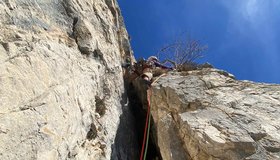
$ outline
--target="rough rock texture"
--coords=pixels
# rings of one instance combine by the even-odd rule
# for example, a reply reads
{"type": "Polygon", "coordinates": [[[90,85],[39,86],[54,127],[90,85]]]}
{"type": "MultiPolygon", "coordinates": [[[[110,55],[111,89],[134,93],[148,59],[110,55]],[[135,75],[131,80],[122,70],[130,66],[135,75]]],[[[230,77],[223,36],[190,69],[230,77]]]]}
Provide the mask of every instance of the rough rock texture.
{"type": "MultiPolygon", "coordinates": [[[[133,59],[128,38],[118,6],[115,0],[1,0],[0,5],[0,160],[19,159],[76,159],[80,160],[93,159],[138,159],[138,143],[134,127],[133,117],[130,113],[123,77],[121,62],[128,58],[133,59]]],[[[213,159],[280,159],[280,85],[255,83],[247,81],[236,81],[232,75],[220,70],[208,68],[200,70],[185,72],[171,72],[157,81],[152,88],[151,107],[153,119],[152,126],[152,140],[157,146],[163,159],[168,160],[192,159],[196,160],[213,159]]],[[[147,104],[145,87],[140,83],[133,92],[139,91],[144,109],[147,104]]]]}
{"type": "MultiPolygon", "coordinates": [[[[121,64],[123,59],[131,57],[131,51],[128,38],[118,6],[114,0],[0,0],[0,159],[82,159],[112,159],[131,159],[135,156],[133,142],[126,145],[114,145],[114,140],[119,141],[117,131],[122,113],[127,111],[126,101],[121,64]]],[[[125,120],[126,116],[121,118],[125,120]]]]}
{"type": "Polygon", "coordinates": [[[280,85],[256,83],[248,81],[236,81],[233,76],[223,71],[208,68],[201,70],[177,73],[171,72],[157,81],[152,88],[151,107],[154,124],[152,130],[163,159],[166,160],[192,159],[196,160],[213,159],[233,160],[244,159],[256,159],[260,160],[267,159],[280,159],[280,85]]]}

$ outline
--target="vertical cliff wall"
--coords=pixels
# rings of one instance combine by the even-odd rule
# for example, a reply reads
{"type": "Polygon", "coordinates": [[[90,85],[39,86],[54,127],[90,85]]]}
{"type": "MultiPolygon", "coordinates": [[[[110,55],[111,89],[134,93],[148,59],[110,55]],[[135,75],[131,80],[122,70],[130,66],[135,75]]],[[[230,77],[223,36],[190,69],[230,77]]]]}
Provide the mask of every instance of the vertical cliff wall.
{"type": "MultiPolygon", "coordinates": [[[[127,33],[117,3],[113,0],[1,0],[0,5],[0,159],[110,159],[113,150],[114,158],[125,156],[135,156],[132,152],[114,144],[122,113],[127,110],[121,63],[126,57],[132,57],[127,33]]],[[[127,147],[133,149],[133,145],[127,147]]]]}

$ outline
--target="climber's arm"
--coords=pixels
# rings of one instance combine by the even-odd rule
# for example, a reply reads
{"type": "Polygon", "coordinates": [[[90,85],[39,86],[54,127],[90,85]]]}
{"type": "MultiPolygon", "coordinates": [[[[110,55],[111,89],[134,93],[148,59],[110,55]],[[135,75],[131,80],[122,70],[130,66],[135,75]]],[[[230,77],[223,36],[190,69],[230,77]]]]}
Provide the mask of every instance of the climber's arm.
{"type": "Polygon", "coordinates": [[[164,60],[161,64],[166,64],[168,62],[172,64],[175,69],[177,65],[176,66],[176,62],[168,59],[164,60]]]}
{"type": "Polygon", "coordinates": [[[154,62],[155,66],[158,67],[165,69],[168,69],[173,70],[173,68],[171,67],[166,66],[161,64],[158,62],[154,62]]]}

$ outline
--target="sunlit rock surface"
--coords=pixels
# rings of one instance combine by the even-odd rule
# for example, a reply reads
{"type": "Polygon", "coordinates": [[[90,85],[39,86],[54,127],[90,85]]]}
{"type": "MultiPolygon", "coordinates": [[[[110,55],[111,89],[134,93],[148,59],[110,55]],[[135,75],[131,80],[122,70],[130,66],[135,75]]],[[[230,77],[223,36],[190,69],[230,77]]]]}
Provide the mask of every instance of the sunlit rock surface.
{"type": "MultiPolygon", "coordinates": [[[[127,58],[134,59],[130,49],[129,40],[118,5],[114,0],[1,0],[0,5],[0,159],[6,160],[15,159],[75,159],[79,160],[96,159],[139,159],[139,146],[135,132],[134,118],[129,109],[134,109],[127,100],[121,64],[127,58]]],[[[186,72],[170,72],[156,81],[152,86],[151,109],[153,118],[151,130],[152,141],[158,148],[161,157],[165,160],[179,160],[192,159],[196,160],[213,159],[259,159],[280,159],[280,85],[266,84],[235,80],[234,76],[224,71],[211,68],[204,69],[186,72]]],[[[136,103],[143,104],[143,110],[147,108],[146,86],[139,78],[133,84],[132,92],[139,95],[139,99],[135,98],[136,103]]],[[[138,135],[143,133],[138,129],[138,135]]]]}
{"type": "Polygon", "coordinates": [[[211,159],[228,159],[232,160],[243,159],[280,159],[280,85],[257,83],[246,81],[236,81],[233,76],[224,71],[208,68],[200,70],[179,73],[175,72],[171,72],[167,75],[159,79],[152,87],[151,108],[154,122],[153,131],[163,159],[192,159],[196,160],[211,159]]]}
{"type": "MultiPolygon", "coordinates": [[[[117,130],[120,123],[120,117],[126,110],[127,99],[125,94],[121,64],[124,58],[131,56],[128,36],[117,3],[113,0],[2,0],[0,4],[0,159],[40,159],[44,160],[51,159],[112,159],[124,158],[132,159],[137,154],[133,152],[135,142],[131,142],[124,146],[126,141],[122,141],[122,145],[116,145],[117,130]]],[[[126,139],[134,135],[126,135],[126,139]]]]}

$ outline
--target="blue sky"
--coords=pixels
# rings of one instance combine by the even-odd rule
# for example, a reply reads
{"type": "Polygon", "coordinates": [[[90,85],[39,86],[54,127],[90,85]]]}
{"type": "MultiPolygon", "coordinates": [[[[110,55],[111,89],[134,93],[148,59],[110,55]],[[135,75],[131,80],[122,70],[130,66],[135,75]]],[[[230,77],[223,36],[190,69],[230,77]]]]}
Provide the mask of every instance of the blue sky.
{"type": "Polygon", "coordinates": [[[170,43],[179,35],[183,32],[187,32],[194,38],[200,40],[203,44],[207,44],[209,49],[205,53],[205,57],[201,60],[204,62],[209,62],[217,68],[225,70],[235,75],[237,79],[257,81],[257,82],[280,83],[280,0],[140,0],[136,1],[128,0],[118,0],[123,14],[126,26],[131,37],[131,42],[136,58],[142,57],[146,58],[151,55],[155,54],[160,48],[170,43]]]}

